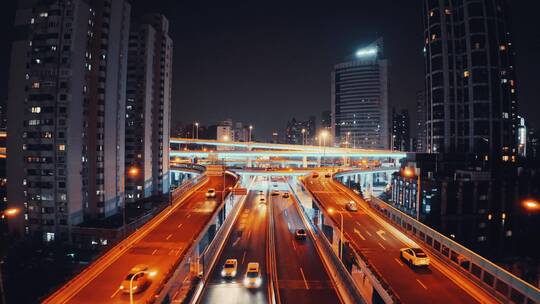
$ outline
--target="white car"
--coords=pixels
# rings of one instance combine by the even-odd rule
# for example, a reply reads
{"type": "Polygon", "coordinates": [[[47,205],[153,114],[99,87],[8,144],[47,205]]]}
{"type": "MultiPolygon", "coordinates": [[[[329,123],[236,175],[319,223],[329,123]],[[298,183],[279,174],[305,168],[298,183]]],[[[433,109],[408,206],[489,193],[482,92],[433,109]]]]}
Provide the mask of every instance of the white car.
{"type": "Polygon", "coordinates": [[[409,263],[410,265],[415,266],[428,266],[430,262],[430,260],[426,253],[421,249],[419,248],[404,248],[400,249],[400,257],[409,263]]]}
{"type": "Polygon", "coordinates": [[[358,207],[355,201],[349,201],[346,205],[346,209],[349,211],[354,212],[358,211],[358,207]]]}
{"type": "Polygon", "coordinates": [[[227,278],[232,278],[236,276],[237,272],[237,266],[238,264],[237,259],[227,259],[224,264],[221,272],[221,276],[227,278]]]}
{"type": "Polygon", "coordinates": [[[282,196],[284,198],[289,198],[289,192],[284,192],[282,196]]]}
{"type": "Polygon", "coordinates": [[[261,286],[262,280],[260,273],[260,267],[258,262],[249,262],[248,265],[246,273],[244,279],[244,285],[249,288],[257,288],[261,286]]]}
{"type": "Polygon", "coordinates": [[[295,238],[298,240],[305,240],[307,236],[306,230],[302,228],[298,229],[296,229],[295,234],[295,238]]]}
{"type": "Polygon", "coordinates": [[[206,197],[209,198],[215,198],[216,196],[216,190],[213,188],[209,188],[206,193],[206,197]]]}
{"type": "Polygon", "coordinates": [[[123,293],[130,293],[130,285],[132,285],[131,293],[134,294],[138,293],[144,290],[147,286],[149,281],[148,278],[148,266],[144,264],[138,264],[132,268],[128,274],[124,279],[121,284],[119,288],[123,293]]]}

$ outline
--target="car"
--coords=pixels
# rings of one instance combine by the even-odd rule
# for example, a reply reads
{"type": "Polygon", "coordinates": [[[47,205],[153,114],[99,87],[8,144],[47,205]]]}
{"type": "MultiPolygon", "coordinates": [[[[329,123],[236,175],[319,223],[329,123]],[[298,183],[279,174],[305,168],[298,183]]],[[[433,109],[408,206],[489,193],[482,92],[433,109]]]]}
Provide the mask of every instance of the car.
{"type": "Polygon", "coordinates": [[[277,196],[281,193],[277,190],[273,190],[275,191],[272,191],[271,195],[273,196],[277,196]]]}
{"type": "Polygon", "coordinates": [[[323,176],[325,176],[325,178],[330,178],[331,177],[331,173],[327,172],[329,173],[327,173],[323,176]]]}
{"type": "Polygon", "coordinates": [[[257,288],[261,286],[262,280],[260,272],[260,267],[258,262],[249,262],[248,264],[243,283],[248,288],[257,288]]]}
{"type": "Polygon", "coordinates": [[[303,240],[306,239],[307,235],[306,230],[302,228],[298,228],[300,229],[296,229],[295,234],[295,238],[299,240],[303,240]]]}
{"type": "Polygon", "coordinates": [[[206,197],[209,198],[215,198],[216,196],[216,190],[213,188],[209,188],[206,193],[206,197]]]}
{"type": "Polygon", "coordinates": [[[289,198],[289,192],[284,192],[282,196],[284,198],[289,198]]]}
{"type": "Polygon", "coordinates": [[[132,284],[132,288],[131,293],[134,294],[141,292],[146,288],[149,282],[148,278],[149,274],[148,269],[149,269],[148,265],[142,264],[138,264],[133,267],[129,272],[122,282],[119,288],[123,293],[130,293],[130,284],[132,284]]]}
{"type": "Polygon", "coordinates": [[[258,195],[264,195],[264,191],[260,190],[258,191],[258,195]]]}
{"type": "Polygon", "coordinates": [[[260,197],[259,200],[259,204],[266,204],[266,198],[264,197],[260,197]]]}
{"type": "Polygon", "coordinates": [[[420,248],[410,247],[406,248],[401,248],[400,251],[400,257],[406,261],[412,266],[428,266],[430,262],[430,260],[426,253],[420,248]]]}
{"type": "Polygon", "coordinates": [[[354,212],[358,211],[358,207],[356,203],[357,202],[350,200],[352,201],[349,201],[346,205],[346,209],[349,211],[354,212]]]}
{"type": "Polygon", "coordinates": [[[317,172],[313,172],[312,175],[313,178],[315,178],[319,177],[319,174],[317,172]]]}
{"type": "Polygon", "coordinates": [[[237,273],[237,269],[238,263],[237,259],[227,259],[224,264],[221,272],[221,276],[227,278],[233,278],[235,277],[237,273]]]}
{"type": "Polygon", "coordinates": [[[273,184],[273,187],[278,187],[278,184],[273,184]]]}

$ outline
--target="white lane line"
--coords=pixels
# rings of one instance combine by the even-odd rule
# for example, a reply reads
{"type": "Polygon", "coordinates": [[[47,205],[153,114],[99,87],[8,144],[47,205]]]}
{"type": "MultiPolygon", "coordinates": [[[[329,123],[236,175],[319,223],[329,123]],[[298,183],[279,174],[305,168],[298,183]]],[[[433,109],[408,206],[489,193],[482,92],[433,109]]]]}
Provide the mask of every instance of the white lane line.
{"type": "Polygon", "coordinates": [[[241,262],[241,264],[245,264],[244,263],[247,251],[244,251],[243,256],[241,262]]]}
{"type": "Polygon", "coordinates": [[[186,218],[190,218],[191,217],[191,213],[187,214],[186,218]]]}
{"type": "Polygon", "coordinates": [[[181,223],[177,226],[178,230],[183,224],[181,223]]]}
{"type": "Polygon", "coordinates": [[[152,253],[153,256],[158,250],[159,249],[154,249],[152,253]]]}
{"type": "Polygon", "coordinates": [[[372,236],[372,234],[367,230],[364,231],[370,236],[372,236]]]}
{"type": "Polygon", "coordinates": [[[361,239],[365,241],[366,239],[361,233],[360,231],[355,228],[354,229],[354,233],[356,233],[361,239]]]}
{"type": "Polygon", "coordinates": [[[112,294],[110,298],[111,298],[111,299],[115,297],[116,295],[120,290],[119,288],[117,289],[116,290],[113,294],[112,294]]]}
{"type": "Polygon", "coordinates": [[[403,263],[402,263],[396,258],[393,259],[401,266],[403,266],[403,263]]]}
{"type": "Polygon", "coordinates": [[[380,247],[382,247],[385,251],[386,249],[379,241],[378,243],[380,247]]]}
{"type": "Polygon", "coordinates": [[[386,240],[385,236],[384,238],[385,231],[381,229],[382,230],[378,230],[376,233],[384,240],[386,240]]]}
{"type": "Polygon", "coordinates": [[[166,240],[169,240],[171,238],[173,234],[169,234],[166,238],[166,240]]]}
{"type": "Polygon", "coordinates": [[[287,210],[284,211],[285,217],[288,217],[287,210]]]}
{"type": "Polygon", "coordinates": [[[425,285],[418,279],[415,280],[423,287],[423,288],[427,290],[429,288],[425,287],[427,286],[425,285]]]}
{"type": "Polygon", "coordinates": [[[306,289],[309,290],[309,287],[303,271],[302,267],[300,267],[300,271],[303,278],[306,289]]]}
{"type": "Polygon", "coordinates": [[[293,249],[296,251],[297,250],[295,245],[295,241],[293,239],[292,241],[293,249]]]}

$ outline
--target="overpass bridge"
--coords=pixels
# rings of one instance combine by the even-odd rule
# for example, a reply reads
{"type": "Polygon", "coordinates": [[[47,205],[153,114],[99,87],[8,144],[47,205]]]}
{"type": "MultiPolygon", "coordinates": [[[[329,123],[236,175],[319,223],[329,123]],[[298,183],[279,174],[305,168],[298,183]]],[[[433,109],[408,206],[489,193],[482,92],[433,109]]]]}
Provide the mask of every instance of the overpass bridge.
{"type": "MultiPolygon", "coordinates": [[[[360,182],[367,192],[374,191],[373,181],[388,181],[391,174],[398,170],[398,166],[328,167],[263,169],[246,167],[232,169],[228,174],[205,171],[203,166],[179,163],[171,167],[172,172],[194,174],[175,190],[173,205],[92,263],[81,273],[46,299],[43,303],[129,303],[129,298],[117,289],[130,267],[137,263],[148,263],[158,274],[147,288],[135,296],[135,303],[317,303],[321,301],[336,303],[430,303],[443,301],[447,303],[540,303],[540,291],[534,287],[374,197],[369,202],[339,182],[349,179],[360,182]],[[433,265],[426,269],[412,268],[399,258],[399,249],[406,246],[421,247],[431,256],[433,265]],[[248,262],[259,262],[262,285],[250,291],[242,285],[248,262]],[[231,280],[222,278],[221,270],[225,260],[233,257],[238,263],[237,276],[231,280]],[[361,209],[356,213],[346,211],[345,206],[352,199],[361,209]],[[304,241],[295,240],[295,231],[301,228],[308,232],[304,241]],[[208,187],[216,188],[218,194],[215,199],[204,198],[208,187]]],[[[239,143],[243,151],[188,151],[179,149],[170,153],[175,157],[212,157],[211,152],[226,158],[284,157],[288,158],[327,157],[326,151],[320,147],[291,147],[284,145],[239,143]]],[[[384,158],[396,160],[406,155],[397,152],[331,148],[329,157],[384,158]]],[[[173,139],[178,144],[219,146],[221,142],[173,139]]]]}

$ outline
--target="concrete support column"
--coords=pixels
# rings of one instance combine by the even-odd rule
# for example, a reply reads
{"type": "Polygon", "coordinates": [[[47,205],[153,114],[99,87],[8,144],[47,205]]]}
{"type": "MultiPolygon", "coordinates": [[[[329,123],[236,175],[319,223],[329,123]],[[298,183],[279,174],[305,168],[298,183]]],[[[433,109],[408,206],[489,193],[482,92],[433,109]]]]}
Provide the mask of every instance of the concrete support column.
{"type": "Polygon", "coordinates": [[[252,159],[250,158],[248,158],[248,162],[247,167],[250,168],[253,166],[252,161],[252,159]]]}
{"type": "Polygon", "coordinates": [[[302,159],[302,166],[303,168],[307,168],[308,166],[307,160],[307,156],[304,156],[302,159]]]}
{"type": "Polygon", "coordinates": [[[317,166],[320,167],[321,165],[321,157],[319,157],[321,156],[317,157],[317,166]]]}

